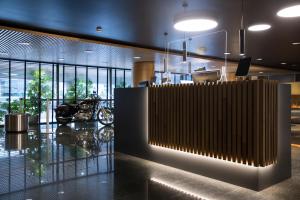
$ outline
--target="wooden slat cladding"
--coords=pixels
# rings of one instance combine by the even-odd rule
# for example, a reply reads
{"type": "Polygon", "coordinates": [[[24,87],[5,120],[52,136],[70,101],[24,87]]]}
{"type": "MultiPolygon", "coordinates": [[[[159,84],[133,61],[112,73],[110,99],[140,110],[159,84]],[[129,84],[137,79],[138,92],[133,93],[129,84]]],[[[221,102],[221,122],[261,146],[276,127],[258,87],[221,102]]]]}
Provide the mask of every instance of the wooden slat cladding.
{"type": "Polygon", "coordinates": [[[276,161],[277,153],[277,94],[278,82],[269,80],[255,80],[251,81],[244,81],[217,83],[201,84],[192,84],[153,86],[149,88],[149,129],[148,142],[151,144],[182,151],[213,157],[213,158],[224,159],[249,165],[259,166],[263,167],[271,164],[276,161]]]}

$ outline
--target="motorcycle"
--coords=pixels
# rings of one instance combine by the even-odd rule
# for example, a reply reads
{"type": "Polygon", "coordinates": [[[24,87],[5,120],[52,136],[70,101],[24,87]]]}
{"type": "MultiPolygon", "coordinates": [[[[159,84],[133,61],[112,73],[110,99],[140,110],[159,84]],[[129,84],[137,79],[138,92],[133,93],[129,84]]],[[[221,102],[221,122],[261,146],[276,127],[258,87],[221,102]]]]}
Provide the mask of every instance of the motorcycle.
{"type": "Polygon", "coordinates": [[[100,123],[104,125],[109,125],[113,124],[114,119],[113,115],[113,111],[111,107],[107,106],[107,103],[99,98],[97,95],[94,94],[82,101],[78,104],[64,104],[60,105],[55,109],[56,115],[56,120],[58,124],[62,124],[64,125],[69,123],[73,121],[85,122],[90,121],[95,118],[95,115],[97,115],[97,118],[100,123]]]}

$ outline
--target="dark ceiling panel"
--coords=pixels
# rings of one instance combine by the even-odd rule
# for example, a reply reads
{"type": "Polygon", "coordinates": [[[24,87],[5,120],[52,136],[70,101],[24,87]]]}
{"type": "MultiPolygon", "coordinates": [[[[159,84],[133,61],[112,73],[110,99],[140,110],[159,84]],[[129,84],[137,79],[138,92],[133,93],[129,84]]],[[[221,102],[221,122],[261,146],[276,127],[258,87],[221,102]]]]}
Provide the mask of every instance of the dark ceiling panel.
{"type": "MultiPolygon", "coordinates": [[[[176,0],[87,0],[55,0],[47,1],[25,0],[21,1],[17,0],[0,0],[0,20],[4,23],[13,25],[20,24],[26,27],[56,31],[66,33],[75,34],[121,41],[129,43],[153,47],[164,48],[164,39],[163,32],[169,32],[168,41],[176,40],[183,37],[183,33],[177,31],[173,29],[173,17],[177,14],[183,11],[181,5],[182,1],[176,0]],[[103,32],[99,33],[94,30],[97,25],[103,26],[103,32]]],[[[263,61],[254,61],[258,64],[277,67],[281,67],[297,69],[300,68],[300,46],[292,46],[291,42],[300,42],[300,19],[281,19],[276,16],[277,10],[287,5],[291,2],[296,3],[300,1],[280,0],[245,0],[245,26],[259,22],[268,22],[273,26],[268,32],[255,33],[247,32],[247,54],[255,58],[263,58],[263,61]],[[279,65],[283,62],[289,63],[284,66],[279,65]]],[[[241,0],[228,0],[224,1],[216,0],[188,0],[189,6],[186,10],[205,10],[215,14],[218,19],[219,25],[216,30],[226,29],[228,32],[228,48],[231,53],[229,58],[238,60],[238,30],[240,26],[241,8],[241,0]]],[[[196,53],[202,48],[201,55],[224,58],[223,52],[224,40],[221,35],[213,37],[204,37],[192,43],[192,51],[196,53]]],[[[45,39],[41,45],[50,43],[45,39]]]]}

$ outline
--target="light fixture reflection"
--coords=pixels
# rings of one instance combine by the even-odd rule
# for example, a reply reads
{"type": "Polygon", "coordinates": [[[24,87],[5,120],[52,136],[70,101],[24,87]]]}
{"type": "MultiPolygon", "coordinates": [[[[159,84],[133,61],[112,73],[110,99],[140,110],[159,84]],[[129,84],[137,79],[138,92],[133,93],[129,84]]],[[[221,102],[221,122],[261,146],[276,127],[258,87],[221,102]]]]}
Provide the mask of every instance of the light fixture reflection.
{"type": "Polygon", "coordinates": [[[216,27],[217,27],[218,23],[215,20],[211,19],[204,19],[197,18],[193,19],[185,19],[177,21],[174,25],[174,27],[176,30],[188,32],[193,32],[204,31],[212,29],[216,27]]]}
{"type": "Polygon", "coordinates": [[[286,18],[299,17],[300,17],[300,5],[295,5],[293,6],[287,7],[282,9],[277,12],[277,16],[286,18]]]}
{"type": "Polygon", "coordinates": [[[265,169],[270,167],[274,165],[273,164],[269,164],[269,165],[263,167],[259,166],[256,167],[252,161],[246,161],[246,164],[241,163],[234,161],[231,159],[225,159],[221,158],[221,159],[208,156],[204,155],[197,154],[195,153],[178,150],[173,149],[156,145],[149,143],[150,147],[154,149],[162,152],[175,153],[182,156],[187,157],[191,157],[197,159],[205,159],[206,161],[210,161],[217,162],[220,164],[228,164],[236,166],[234,167],[239,167],[251,169],[265,169]]]}
{"type": "Polygon", "coordinates": [[[177,186],[173,184],[162,180],[157,178],[151,178],[150,180],[153,182],[157,183],[174,190],[178,191],[194,198],[200,199],[203,200],[207,200],[207,198],[204,198],[204,197],[192,192],[181,187],[177,186]]]}
{"type": "Polygon", "coordinates": [[[271,25],[267,24],[257,24],[253,25],[249,27],[248,28],[249,31],[258,32],[259,31],[263,31],[267,30],[271,28],[271,25]]]}

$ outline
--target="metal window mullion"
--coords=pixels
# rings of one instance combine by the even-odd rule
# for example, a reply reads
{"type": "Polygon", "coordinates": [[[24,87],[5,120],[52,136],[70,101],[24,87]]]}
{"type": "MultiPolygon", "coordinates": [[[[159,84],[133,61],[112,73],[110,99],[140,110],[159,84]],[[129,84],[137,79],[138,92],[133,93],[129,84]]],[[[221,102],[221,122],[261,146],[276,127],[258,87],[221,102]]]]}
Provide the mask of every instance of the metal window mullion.
{"type": "Polygon", "coordinates": [[[65,93],[64,95],[65,89],[65,65],[63,65],[63,104],[65,99],[65,93]]]}
{"type": "Polygon", "coordinates": [[[86,67],[86,97],[88,97],[88,67],[86,67]]]}
{"type": "Polygon", "coordinates": [[[51,120],[52,124],[54,120],[54,111],[53,113],[54,107],[54,102],[53,104],[54,98],[54,90],[55,92],[54,87],[54,64],[52,64],[52,94],[51,98],[52,98],[51,102],[52,106],[52,111],[51,112],[52,114],[51,118],[52,122],[51,120]]]}
{"type": "Polygon", "coordinates": [[[25,114],[26,106],[26,93],[27,87],[26,86],[27,72],[27,63],[25,60],[24,67],[24,96],[23,94],[24,99],[23,102],[24,100],[23,105],[23,109],[24,107],[23,111],[25,114]]]}
{"type": "Polygon", "coordinates": [[[74,92],[75,102],[77,102],[77,66],[75,66],[75,76],[74,85],[75,83],[74,92]]]}
{"type": "Polygon", "coordinates": [[[9,100],[8,105],[8,113],[12,112],[11,111],[11,62],[9,59],[9,74],[8,72],[9,80],[9,93],[8,102],[9,100]]]}
{"type": "Polygon", "coordinates": [[[98,88],[99,82],[99,68],[97,66],[97,86],[96,84],[97,92],[97,97],[99,95],[98,92],[99,86],[98,88]]]}
{"type": "Polygon", "coordinates": [[[125,80],[125,70],[123,70],[123,87],[124,89],[126,85],[125,80]]]}
{"type": "Polygon", "coordinates": [[[39,99],[38,104],[39,118],[39,123],[40,125],[41,117],[41,112],[42,98],[41,100],[42,96],[41,98],[42,93],[41,88],[41,64],[39,61],[39,84],[38,99],[39,99]]]}

